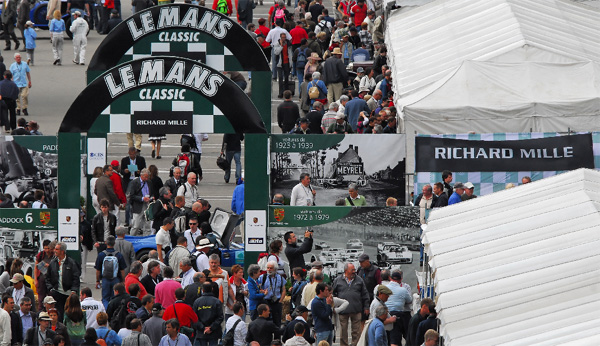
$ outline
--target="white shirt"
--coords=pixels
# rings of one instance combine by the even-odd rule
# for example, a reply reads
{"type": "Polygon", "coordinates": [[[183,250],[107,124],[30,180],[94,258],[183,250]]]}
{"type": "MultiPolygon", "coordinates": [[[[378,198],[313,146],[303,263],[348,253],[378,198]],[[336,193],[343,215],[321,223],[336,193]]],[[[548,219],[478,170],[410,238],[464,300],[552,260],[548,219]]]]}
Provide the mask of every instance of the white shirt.
{"type": "Polygon", "coordinates": [[[179,333],[177,337],[177,340],[172,340],[170,336],[168,335],[163,336],[160,341],[158,346],[192,346],[191,342],[188,337],[180,333],[179,333]]]}
{"type": "MultiPolygon", "coordinates": [[[[209,269],[209,261],[208,257],[204,252],[200,251],[201,252],[201,253],[197,255],[196,263],[197,265],[198,270],[201,272],[207,269],[209,269]]],[[[198,252],[200,252],[199,251],[195,251],[198,252]]]]}
{"type": "Polygon", "coordinates": [[[312,192],[310,188],[305,186],[301,183],[298,183],[293,189],[291,194],[290,203],[291,206],[313,206],[313,197],[312,192]]]}
{"type": "Polygon", "coordinates": [[[193,283],[193,277],[196,272],[193,268],[189,268],[191,269],[187,271],[183,274],[181,284],[182,288],[186,289],[185,288],[185,287],[193,283]]]}
{"type": "Polygon", "coordinates": [[[286,30],[282,27],[276,26],[276,27],[270,30],[265,40],[266,41],[272,44],[273,44],[279,41],[281,33],[285,33],[286,35],[287,40],[291,40],[292,38],[291,34],[286,30]]]}
{"type": "Polygon", "coordinates": [[[177,196],[184,196],[185,200],[185,207],[187,208],[191,208],[194,202],[198,201],[198,194],[197,185],[191,185],[187,182],[178,188],[177,192],[177,196]]]}
{"type": "Polygon", "coordinates": [[[190,252],[194,252],[195,250],[195,245],[194,241],[197,237],[201,235],[201,229],[197,228],[195,233],[192,233],[190,228],[184,232],[184,236],[187,240],[187,248],[190,252]]]}
{"type": "MultiPolygon", "coordinates": [[[[32,209],[46,209],[48,208],[46,204],[40,201],[36,201],[32,203],[32,209]]],[[[15,302],[16,304],[16,301],[15,302]]]]}
{"type": "Polygon", "coordinates": [[[234,346],[245,346],[246,344],[245,340],[247,333],[247,327],[246,322],[242,320],[240,316],[234,314],[234,315],[229,318],[226,322],[226,332],[232,328],[236,321],[240,320],[234,332],[234,346]]]}
{"type": "Polygon", "coordinates": [[[105,312],[105,308],[103,304],[96,300],[91,297],[86,297],[81,303],[81,307],[84,312],[85,310],[87,321],[86,328],[93,328],[95,329],[99,327],[96,320],[96,317],[99,312],[105,312]]]}
{"type": "Polygon", "coordinates": [[[14,289],[13,290],[12,296],[15,303],[15,305],[20,305],[20,299],[22,299],[25,295],[25,287],[23,284],[23,286],[20,290],[14,289]]]}
{"type": "Polygon", "coordinates": [[[171,247],[171,242],[169,233],[164,229],[163,230],[162,226],[156,234],[156,238],[155,238],[157,246],[158,245],[162,245],[162,247],[163,251],[164,251],[166,247],[171,247]]]}

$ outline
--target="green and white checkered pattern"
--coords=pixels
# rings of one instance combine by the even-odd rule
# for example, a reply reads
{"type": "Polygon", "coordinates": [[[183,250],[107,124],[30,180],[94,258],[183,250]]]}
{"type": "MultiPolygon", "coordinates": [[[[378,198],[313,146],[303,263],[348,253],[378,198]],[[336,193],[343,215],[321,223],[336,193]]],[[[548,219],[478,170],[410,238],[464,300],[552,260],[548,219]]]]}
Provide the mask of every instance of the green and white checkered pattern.
{"type": "MultiPolygon", "coordinates": [[[[185,94],[185,100],[140,100],[140,90],[136,90],[128,93],[114,100],[101,114],[109,116],[110,133],[127,133],[131,132],[131,118],[135,111],[193,111],[193,133],[232,133],[233,129],[221,110],[206,99],[188,90],[185,94]]],[[[159,87],[149,87],[152,91],[156,89],[162,89],[159,87]]]]}
{"type": "MultiPolygon", "coordinates": [[[[159,42],[159,37],[160,33],[156,33],[147,36],[135,42],[134,46],[127,51],[120,60],[118,64],[123,63],[136,59],[150,57],[154,54],[165,55],[160,53],[171,52],[173,56],[180,52],[204,52],[206,55],[206,64],[215,69],[221,71],[241,71],[242,67],[238,60],[227,47],[211,36],[203,33],[198,36],[199,41],[195,42],[159,42]]],[[[172,32],[186,32],[186,30],[170,30],[160,32],[168,34],[172,32]]],[[[196,31],[188,31],[191,33],[196,33],[196,31]]]]}
{"type": "MultiPolygon", "coordinates": [[[[521,179],[525,176],[531,177],[534,181],[564,172],[565,171],[527,171],[523,172],[453,172],[453,182],[470,182],[475,186],[474,191],[475,195],[484,195],[505,189],[505,185],[509,183],[513,183],[517,185],[521,184],[521,179]]],[[[560,133],[552,132],[550,133],[499,133],[477,134],[432,135],[418,135],[422,137],[449,138],[468,140],[494,141],[517,140],[544,138],[566,135],[560,133]]],[[[417,172],[415,176],[415,195],[421,193],[422,187],[426,184],[431,184],[442,181],[441,172],[417,172]]],[[[592,132],[594,161],[596,169],[600,169],[600,132],[592,132]]]]}

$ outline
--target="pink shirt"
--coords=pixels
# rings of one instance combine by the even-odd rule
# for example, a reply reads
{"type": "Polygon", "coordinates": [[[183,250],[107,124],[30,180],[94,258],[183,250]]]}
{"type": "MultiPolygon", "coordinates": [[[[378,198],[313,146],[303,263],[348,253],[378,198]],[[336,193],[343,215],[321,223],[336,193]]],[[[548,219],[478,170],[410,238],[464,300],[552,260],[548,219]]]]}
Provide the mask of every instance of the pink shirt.
{"type": "Polygon", "coordinates": [[[175,296],[175,290],[182,287],[178,281],[171,279],[166,279],[161,282],[155,287],[155,302],[160,303],[163,307],[165,309],[170,306],[173,305],[176,299],[175,296]]]}

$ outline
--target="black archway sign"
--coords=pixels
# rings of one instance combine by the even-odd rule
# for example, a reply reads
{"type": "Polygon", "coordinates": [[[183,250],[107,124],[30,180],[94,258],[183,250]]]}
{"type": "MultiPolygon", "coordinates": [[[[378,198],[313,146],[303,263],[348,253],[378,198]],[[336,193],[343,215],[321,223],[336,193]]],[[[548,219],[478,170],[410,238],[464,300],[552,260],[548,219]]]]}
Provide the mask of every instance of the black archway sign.
{"type": "MultiPolygon", "coordinates": [[[[171,4],[173,5],[155,6],[135,14],[121,23],[111,31],[98,47],[89,65],[89,70],[96,71],[105,71],[115,66],[121,58],[134,44],[138,40],[150,34],[173,29],[194,30],[211,36],[218,40],[237,57],[245,71],[270,71],[268,63],[261,48],[247,31],[230,18],[220,13],[207,8],[185,4],[171,4]]],[[[183,40],[187,39],[182,35],[183,40]]]]}
{"type": "Polygon", "coordinates": [[[232,125],[236,133],[268,133],[256,107],[250,99],[235,83],[215,69],[193,60],[175,57],[152,57],[133,61],[116,66],[99,76],[83,90],[73,103],[67,112],[60,127],[59,132],[87,132],[103,110],[107,107],[116,99],[128,92],[151,86],[159,86],[182,87],[200,94],[220,109],[232,125]]]}

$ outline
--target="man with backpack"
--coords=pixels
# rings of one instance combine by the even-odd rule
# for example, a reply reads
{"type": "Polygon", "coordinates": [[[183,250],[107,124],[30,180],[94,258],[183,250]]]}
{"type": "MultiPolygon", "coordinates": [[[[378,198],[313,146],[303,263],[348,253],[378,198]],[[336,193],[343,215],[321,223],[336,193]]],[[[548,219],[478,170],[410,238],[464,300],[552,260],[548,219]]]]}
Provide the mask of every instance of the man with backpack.
{"type": "Polygon", "coordinates": [[[177,196],[184,196],[185,202],[184,208],[189,211],[192,207],[193,203],[199,199],[199,194],[198,189],[196,184],[197,180],[197,175],[192,172],[187,175],[187,182],[180,187],[177,192],[177,196]]]}
{"type": "Polygon", "coordinates": [[[136,318],[131,321],[131,330],[132,330],[131,334],[123,339],[122,346],[152,346],[150,338],[146,335],[141,333],[142,329],[142,323],[140,319],[136,318]]]}
{"type": "Polygon", "coordinates": [[[190,253],[192,253],[196,250],[197,241],[196,239],[202,235],[201,230],[198,228],[199,224],[197,217],[193,216],[194,217],[190,217],[188,225],[189,225],[189,229],[184,232],[184,236],[187,241],[187,248],[190,253]]]}
{"type": "Polygon", "coordinates": [[[273,322],[278,328],[281,326],[282,314],[282,304],[285,297],[286,296],[285,291],[286,280],[282,276],[277,273],[278,263],[274,261],[267,262],[267,273],[260,276],[258,282],[261,286],[261,287],[267,291],[264,298],[270,309],[273,322]]]}
{"type": "MultiPolygon", "coordinates": [[[[292,59],[295,67],[295,74],[298,80],[298,90],[300,96],[301,94],[301,85],[304,78],[304,73],[305,67],[308,61],[308,57],[311,55],[312,51],[308,46],[308,34],[306,38],[302,38],[299,44],[294,48],[294,39],[292,39],[292,44],[294,51],[292,59]]],[[[292,37],[294,37],[294,31],[299,28],[297,27],[291,31],[292,37]]],[[[304,28],[300,26],[300,30],[305,32],[304,28]]]]}
{"type": "Polygon", "coordinates": [[[236,302],[233,306],[233,314],[226,322],[226,333],[223,339],[223,346],[245,346],[246,344],[245,340],[247,333],[247,326],[244,320],[245,318],[245,311],[244,307],[241,302],[236,302]]]}
{"type": "Polygon", "coordinates": [[[113,249],[116,241],[115,236],[109,236],[106,240],[107,249],[99,253],[95,263],[97,286],[101,283],[102,291],[102,301],[105,307],[108,307],[110,301],[113,296],[113,290],[115,285],[123,281],[124,277],[124,272],[126,265],[124,257],[113,249]]]}
{"type": "MultiPolygon", "coordinates": [[[[117,333],[117,332],[109,328],[108,323],[109,318],[107,313],[103,312],[97,313],[96,319],[98,326],[96,329],[96,333],[99,340],[102,339],[107,346],[117,346],[122,344],[122,339],[117,333]]],[[[124,285],[123,288],[124,291],[124,285]]]]}
{"type": "Polygon", "coordinates": [[[225,15],[230,16],[233,12],[232,10],[233,8],[231,0],[218,0],[213,2],[213,4],[212,9],[216,11],[225,15]]]}

